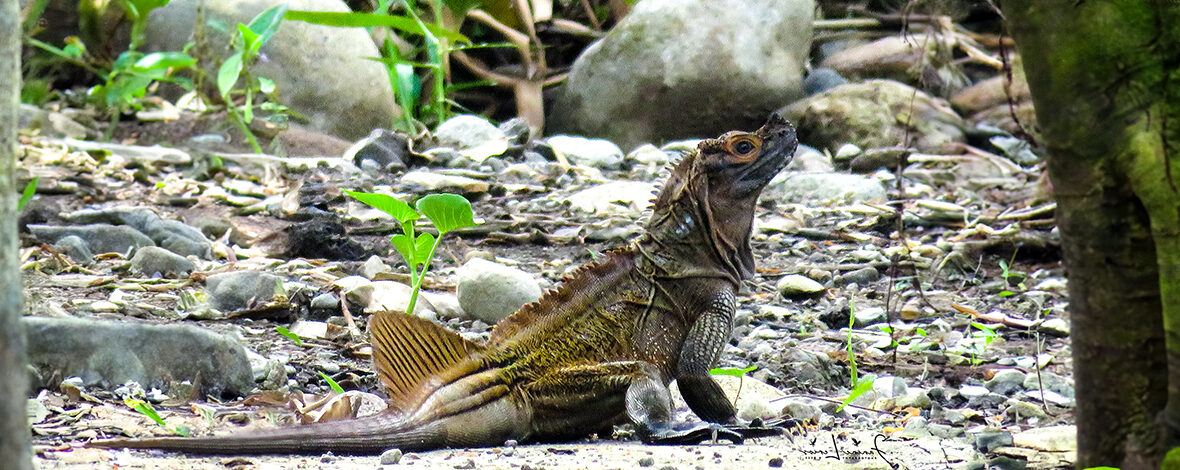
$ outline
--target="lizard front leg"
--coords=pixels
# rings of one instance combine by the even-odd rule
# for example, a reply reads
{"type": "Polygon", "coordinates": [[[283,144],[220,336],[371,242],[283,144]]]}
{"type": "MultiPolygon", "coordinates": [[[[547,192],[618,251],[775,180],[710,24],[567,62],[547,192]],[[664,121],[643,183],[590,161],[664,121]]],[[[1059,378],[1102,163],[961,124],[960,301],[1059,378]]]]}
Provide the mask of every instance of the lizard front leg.
{"type": "Polygon", "coordinates": [[[732,332],[732,320],[736,307],[736,299],[730,289],[723,289],[718,293],[691,327],[681,349],[676,378],[679,390],[692,411],[701,419],[714,424],[698,426],[654,439],[654,443],[678,444],[697,443],[710,439],[715,440],[719,437],[736,442],[746,438],[782,434],[783,428],[777,426],[767,427],[758,422],[752,424],[743,422],[737,418],[735,408],[719,385],[708,373],[718,359],[732,332]]]}

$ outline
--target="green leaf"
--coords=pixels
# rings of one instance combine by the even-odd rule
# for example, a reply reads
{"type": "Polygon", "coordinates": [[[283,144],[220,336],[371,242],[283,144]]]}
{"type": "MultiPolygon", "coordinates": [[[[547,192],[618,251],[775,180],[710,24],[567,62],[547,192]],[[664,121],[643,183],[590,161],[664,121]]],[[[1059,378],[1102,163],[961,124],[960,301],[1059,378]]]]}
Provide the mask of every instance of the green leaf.
{"type": "Polygon", "coordinates": [[[319,372],[319,374],[329,386],[336,394],[342,394],[346,391],[335,381],[330,377],[322,372],[319,372]]]}
{"type": "MultiPolygon", "coordinates": [[[[419,80],[414,71],[413,66],[405,63],[394,64],[394,70],[396,77],[396,85],[397,101],[407,119],[414,115],[414,104],[418,99],[418,88],[419,80]]],[[[411,131],[414,129],[407,129],[411,131]]]]}
{"type": "Polygon", "coordinates": [[[252,19],[248,27],[251,31],[260,37],[257,43],[257,48],[251,49],[256,52],[260,47],[269,41],[272,36],[276,33],[283,19],[288,11],[288,5],[284,3],[273,6],[262,12],[252,19]]]}
{"type": "Polygon", "coordinates": [[[999,292],[997,295],[1000,297],[1007,297],[1015,295],[1015,293],[1011,291],[1007,290],[1006,290],[999,292]]]}
{"type": "Polygon", "coordinates": [[[267,94],[272,94],[275,90],[275,84],[273,80],[263,77],[256,77],[259,82],[259,89],[262,93],[267,94]]]}
{"type": "Polygon", "coordinates": [[[415,21],[409,17],[374,13],[350,12],[334,12],[289,10],[285,15],[286,19],[333,27],[389,27],[406,33],[422,35],[426,32],[459,42],[470,43],[470,39],[460,33],[433,25],[425,25],[425,30],[415,21]]]}
{"type": "Polygon", "coordinates": [[[218,72],[217,82],[219,91],[223,97],[227,97],[240,76],[243,67],[241,54],[234,54],[225,60],[218,72]]]}
{"type": "Polygon", "coordinates": [[[151,11],[157,8],[162,7],[168,4],[170,0],[123,0],[122,2],[126,10],[130,17],[135,18],[148,15],[151,11]]]}
{"type": "Polygon", "coordinates": [[[26,185],[18,202],[17,211],[20,212],[26,207],[27,203],[31,200],[35,193],[39,178],[39,176],[31,179],[26,185]]]}
{"type": "Polygon", "coordinates": [[[429,233],[422,233],[415,241],[415,249],[416,259],[414,261],[419,264],[422,264],[426,262],[435,242],[435,237],[429,233]]]}
{"type": "Polygon", "coordinates": [[[864,376],[857,382],[847,398],[845,399],[837,409],[836,412],[840,411],[858,397],[862,395],[871,389],[876,376],[872,374],[869,374],[864,376]]]}
{"type": "Polygon", "coordinates": [[[726,375],[738,377],[741,377],[757,369],[757,366],[751,366],[744,368],[716,368],[710,369],[709,373],[713,375],[726,375]]]}
{"type": "Polygon", "coordinates": [[[138,72],[144,72],[156,70],[181,69],[190,67],[196,63],[196,59],[186,53],[173,51],[171,52],[156,52],[147,54],[135,62],[132,69],[138,72]]]}
{"type": "Polygon", "coordinates": [[[402,256],[403,260],[410,266],[415,266],[420,263],[416,262],[414,243],[408,235],[402,234],[392,235],[390,240],[392,244],[402,256]]]}
{"type": "Polygon", "coordinates": [[[455,229],[479,225],[474,220],[470,202],[460,195],[447,193],[428,195],[418,200],[416,204],[418,210],[432,221],[441,236],[455,229]]]}
{"type": "Polygon", "coordinates": [[[124,403],[155,422],[160,426],[178,435],[187,437],[189,433],[188,427],[180,426],[173,427],[168,425],[159,415],[151,404],[139,399],[131,398],[125,398],[124,403]]]}
{"type": "Polygon", "coordinates": [[[243,40],[243,50],[253,53],[257,53],[257,52],[261,46],[260,42],[261,36],[252,31],[247,25],[239,23],[237,27],[240,34],[243,40]]]}
{"type": "Polygon", "coordinates": [[[302,347],[303,345],[302,339],[297,335],[292,332],[288,329],[284,327],[280,326],[276,326],[275,329],[278,333],[290,339],[298,346],[302,347]]]}
{"type": "Polygon", "coordinates": [[[406,203],[386,194],[358,192],[343,190],[344,193],[365,204],[382,211],[391,216],[400,223],[404,223],[417,220],[421,215],[406,203]]]}

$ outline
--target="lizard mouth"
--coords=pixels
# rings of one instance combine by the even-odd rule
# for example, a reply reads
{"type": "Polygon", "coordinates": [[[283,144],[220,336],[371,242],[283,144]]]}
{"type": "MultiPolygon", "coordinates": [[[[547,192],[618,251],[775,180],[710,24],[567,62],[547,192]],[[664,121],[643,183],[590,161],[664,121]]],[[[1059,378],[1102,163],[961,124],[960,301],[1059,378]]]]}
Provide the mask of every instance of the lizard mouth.
{"type": "Polygon", "coordinates": [[[771,114],[767,121],[761,128],[754,132],[764,143],[764,150],[739,176],[739,187],[743,193],[758,192],[767,184],[792,160],[798,144],[795,128],[776,112],[771,114]]]}

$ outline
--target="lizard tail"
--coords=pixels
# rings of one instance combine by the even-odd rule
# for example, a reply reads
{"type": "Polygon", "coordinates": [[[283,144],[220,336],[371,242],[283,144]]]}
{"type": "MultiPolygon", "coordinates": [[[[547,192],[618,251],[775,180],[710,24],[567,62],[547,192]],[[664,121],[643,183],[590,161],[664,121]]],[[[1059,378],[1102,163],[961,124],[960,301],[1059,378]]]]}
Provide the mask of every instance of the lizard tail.
{"type": "Polygon", "coordinates": [[[275,453],[318,454],[329,452],[340,454],[376,454],[392,448],[398,448],[408,452],[440,448],[445,446],[444,437],[438,422],[420,424],[404,420],[397,416],[385,413],[355,420],[317,423],[292,427],[254,431],[224,436],[186,438],[182,437],[169,437],[101,440],[87,443],[88,447],[106,448],[157,449],[197,454],[270,454],[275,453]]]}

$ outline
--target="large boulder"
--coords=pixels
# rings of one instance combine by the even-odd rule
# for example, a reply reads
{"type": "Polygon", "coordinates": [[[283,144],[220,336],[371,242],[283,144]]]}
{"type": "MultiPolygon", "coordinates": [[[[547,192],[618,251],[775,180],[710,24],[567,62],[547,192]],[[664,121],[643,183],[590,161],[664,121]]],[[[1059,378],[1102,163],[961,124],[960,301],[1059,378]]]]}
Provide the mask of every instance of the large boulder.
{"type": "Polygon", "coordinates": [[[728,130],[757,128],[775,108],[802,96],[801,73],[810,48],[814,0],[643,0],[600,41],[588,47],[574,63],[567,82],[550,111],[551,131],[602,137],[617,143],[626,150],[645,142],[694,137],[711,137],[728,130]]]}
{"type": "MultiPolygon", "coordinates": [[[[266,59],[259,61],[249,69],[255,75],[274,80],[281,103],[310,118],[311,128],[352,140],[366,136],[375,128],[388,126],[398,113],[386,73],[380,63],[367,59],[379,56],[379,51],[369,35],[362,28],[336,28],[295,21],[284,21],[276,33],[261,50],[266,59]]],[[[166,6],[153,11],[149,16],[143,51],[180,50],[192,39],[197,5],[203,3],[206,41],[213,53],[223,58],[229,56],[230,31],[236,31],[237,23],[247,23],[260,12],[276,4],[285,3],[293,10],[348,12],[349,8],[340,0],[174,0],[166,6]]],[[[216,64],[204,64],[210,77],[216,77],[216,64]]]]}
{"type": "Polygon", "coordinates": [[[954,111],[946,100],[936,98],[902,83],[889,80],[870,80],[865,82],[841,85],[791,104],[781,110],[782,114],[797,126],[800,140],[818,148],[826,148],[834,152],[844,144],[851,143],[864,148],[885,147],[908,145],[922,152],[935,153],[954,150],[955,144],[966,142],[964,131],[966,124],[954,111]]]}

